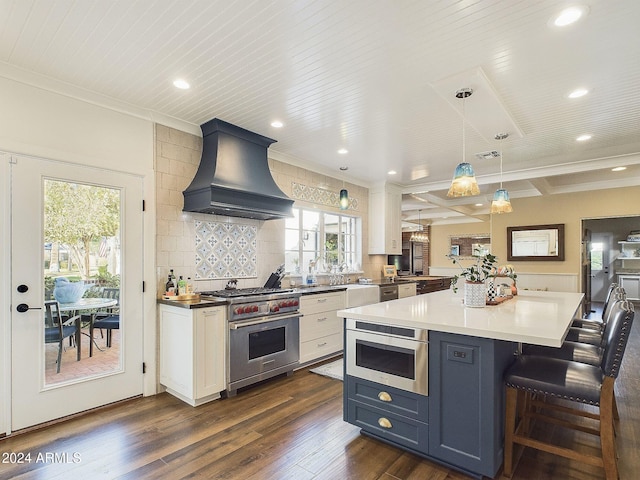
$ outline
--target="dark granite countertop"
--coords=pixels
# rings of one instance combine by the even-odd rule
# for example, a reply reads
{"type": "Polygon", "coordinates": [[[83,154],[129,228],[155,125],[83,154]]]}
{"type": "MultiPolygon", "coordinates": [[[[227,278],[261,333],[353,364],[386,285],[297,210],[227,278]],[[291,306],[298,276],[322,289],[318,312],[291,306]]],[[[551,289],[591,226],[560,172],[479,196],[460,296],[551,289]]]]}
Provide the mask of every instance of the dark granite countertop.
{"type": "Polygon", "coordinates": [[[224,299],[214,300],[203,299],[195,301],[191,300],[177,301],[179,300],[172,300],[158,299],[157,303],[181,308],[190,309],[202,308],[220,306],[225,306],[226,302],[224,299]]]}

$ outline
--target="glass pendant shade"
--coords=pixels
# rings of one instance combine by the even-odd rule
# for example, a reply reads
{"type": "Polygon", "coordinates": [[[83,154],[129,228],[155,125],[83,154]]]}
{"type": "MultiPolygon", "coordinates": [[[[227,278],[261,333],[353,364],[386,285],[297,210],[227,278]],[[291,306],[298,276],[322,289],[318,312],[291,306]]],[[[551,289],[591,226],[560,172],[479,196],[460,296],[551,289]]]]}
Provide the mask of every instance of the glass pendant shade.
{"type": "Polygon", "coordinates": [[[419,243],[429,243],[429,238],[426,234],[421,231],[417,231],[419,232],[413,232],[410,237],[410,242],[419,243]]]}
{"type": "Polygon", "coordinates": [[[340,208],[341,210],[345,210],[349,207],[349,202],[348,191],[344,188],[340,190],[339,197],[339,202],[340,208]]]}
{"type": "Polygon", "coordinates": [[[458,164],[455,170],[453,180],[447,195],[449,197],[458,197],[478,195],[480,190],[476,180],[474,171],[471,165],[467,162],[458,164]]]}
{"type": "Polygon", "coordinates": [[[491,214],[496,214],[509,213],[513,211],[512,207],[510,202],[509,195],[506,189],[500,188],[495,192],[491,206],[491,214]]]}

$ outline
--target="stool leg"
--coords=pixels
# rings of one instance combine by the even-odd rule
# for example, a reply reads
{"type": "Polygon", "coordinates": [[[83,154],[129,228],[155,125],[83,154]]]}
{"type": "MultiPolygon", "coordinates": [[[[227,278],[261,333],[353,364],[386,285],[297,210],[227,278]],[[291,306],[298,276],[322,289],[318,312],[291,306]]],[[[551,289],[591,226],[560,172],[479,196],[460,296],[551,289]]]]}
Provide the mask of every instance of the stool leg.
{"type": "Polygon", "coordinates": [[[518,390],[510,387],[506,387],[505,427],[504,456],[504,464],[503,475],[509,478],[513,475],[513,465],[514,445],[513,438],[515,433],[516,423],[516,414],[518,399],[518,390]]]}
{"type": "Polygon", "coordinates": [[[615,446],[614,421],[614,399],[613,388],[614,378],[606,376],[603,382],[600,398],[600,438],[602,450],[602,456],[606,478],[608,480],[618,480],[617,458],[615,446]]]}

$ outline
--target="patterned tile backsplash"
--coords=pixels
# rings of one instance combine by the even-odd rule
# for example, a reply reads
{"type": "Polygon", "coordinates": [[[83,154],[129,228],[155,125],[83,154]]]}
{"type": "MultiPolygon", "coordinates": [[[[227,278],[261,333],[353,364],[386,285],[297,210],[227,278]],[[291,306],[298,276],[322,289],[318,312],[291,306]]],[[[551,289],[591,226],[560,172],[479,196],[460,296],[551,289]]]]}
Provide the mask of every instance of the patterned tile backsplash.
{"type": "MultiPolygon", "coordinates": [[[[324,189],[306,185],[296,182],[291,182],[292,191],[291,195],[293,198],[302,200],[313,203],[339,208],[340,206],[339,192],[324,189]]],[[[349,196],[349,200],[348,209],[353,210],[358,210],[358,199],[353,197],[349,196]]]]}
{"type": "Polygon", "coordinates": [[[247,278],[257,278],[257,226],[229,223],[207,222],[195,220],[196,272],[196,279],[247,278]]]}

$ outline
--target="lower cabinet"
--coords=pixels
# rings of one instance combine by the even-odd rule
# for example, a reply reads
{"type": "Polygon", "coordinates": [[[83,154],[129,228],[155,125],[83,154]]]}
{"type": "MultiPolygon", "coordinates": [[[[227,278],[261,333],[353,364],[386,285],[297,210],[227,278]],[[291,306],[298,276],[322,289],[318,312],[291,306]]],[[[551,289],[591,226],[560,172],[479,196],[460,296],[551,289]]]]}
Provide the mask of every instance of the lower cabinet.
{"type": "Polygon", "coordinates": [[[416,295],[416,283],[412,282],[404,284],[399,284],[398,287],[398,298],[403,298],[416,295]]]}
{"type": "Polygon", "coordinates": [[[618,282],[620,287],[624,288],[628,299],[633,300],[640,300],[640,275],[626,275],[618,274],[618,282]]]}
{"type": "Polygon", "coordinates": [[[337,311],[344,308],[345,298],[345,291],[304,295],[300,299],[300,311],[302,315],[299,322],[300,334],[300,365],[306,364],[330,355],[341,352],[343,348],[343,320],[337,316],[337,311]]]}
{"type": "Polygon", "coordinates": [[[516,343],[436,332],[429,332],[429,396],[424,396],[357,378],[345,376],[344,402],[344,420],[361,428],[364,433],[426,457],[449,465],[474,476],[483,475],[491,478],[495,477],[503,461],[504,415],[504,396],[503,373],[515,359],[516,343]]]}
{"type": "Polygon", "coordinates": [[[226,389],[225,349],[226,327],[226,307],[214,307],[189,309],[161,304],[159,308],[160,320],[160,383],[166,387],[167,392],[191,405],[196,406],[220,398],[220,393],[226,389]]]}
{"type": "Polygon", "coordinates": [[[438,278],[426,280],[417,280],[417,294],[419,295],[433,292],[442,290],[446,290],[450,288],[452,277],[443,277],[442,278],[438,278]]]}

